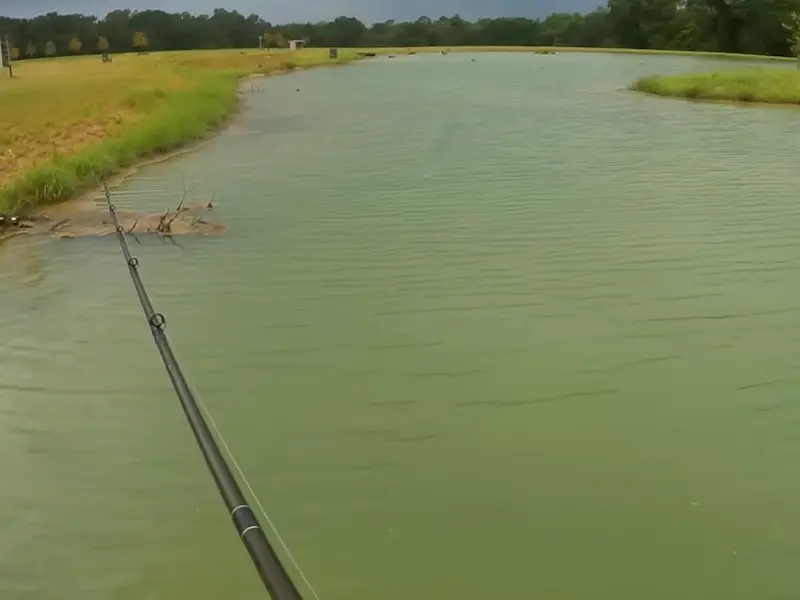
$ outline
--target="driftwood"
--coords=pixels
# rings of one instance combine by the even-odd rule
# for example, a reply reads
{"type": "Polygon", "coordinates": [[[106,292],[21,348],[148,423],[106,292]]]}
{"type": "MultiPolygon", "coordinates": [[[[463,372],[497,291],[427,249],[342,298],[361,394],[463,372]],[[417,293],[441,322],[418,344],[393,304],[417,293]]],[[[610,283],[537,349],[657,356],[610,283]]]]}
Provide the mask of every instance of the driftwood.
{"type": "MultiPolygon", "coordinates": [[[[211,201],[186,204],[187,197],[194,189],[194,184],[188,186],[184,185],[181,197],[175,209],[168,209],[163,212],[149,213],[117,209],[116,214],[121,227],[140,244],[139,236],[154,234],[163,241],[169,241],[174,243],[173,236],[192,234],[217,234],[227,230],[224,225],[206,220],[202,217],[214,208],[215,193],[212,193],[211,201]]],[[[0,215],[0,242],[23,233],[36,234],[47,234],[62,238],[73,238],[114,234],[115,230],[107,210],[96,207],[91,210],[77,210],[68,216],[57,219],[50,218],[45,215],[31,216],[10,216],[0,215]]]]}
{"type": "MultiPolygon", "coordinates": [[[[206,202],[193,205],[186,205],[179,211],[170,211],[154,213],[142,213],[117,209],[117,217],[121,227],[139,243],[138,236],[154,234],[160,238],[191,234],[212,234],[225,232],[224,225],[203,220],[200,215],[208,210],[206,202]]],[[[49,226],[46,231],[58,237],[67,238],[90,236],[101,236],[116,233],[107,215],[89,214],[77,215],[57,227],[49,226]]],[[[31,233],[43,232],[40,227],[32,227],[31,233]]]]}

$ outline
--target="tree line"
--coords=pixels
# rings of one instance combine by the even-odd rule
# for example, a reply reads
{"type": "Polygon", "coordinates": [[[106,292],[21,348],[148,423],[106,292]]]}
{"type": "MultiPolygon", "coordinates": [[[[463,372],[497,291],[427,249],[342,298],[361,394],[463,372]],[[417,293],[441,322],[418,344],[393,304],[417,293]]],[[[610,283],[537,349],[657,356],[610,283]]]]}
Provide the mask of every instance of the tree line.
{"type": "Polygon", "coordinates": [[[719,51],[792,56],[797,46],[787,31],[795,11],[800,12],[800,0],[608,0],[607,4],[588,14],[555,13],[543,19],[513,18],[488,18],[470,22],[457,15],[434,19],[424,16],[410,22],[388,21],[367,25],[355,18],[342,16],[329,22],[273,24],[254,14],[246,16],[234,11],[215,9],[212,14],[169,13],[158,10],[114,10],[102,18],[87,15],[50,13],[31,19],[0,18],[0,35],[9,37],[15,59],[86,53],[229,48],[282,47],[291,39],[303,39],[310,47],[403,47],[426,46],[570,46],[719,51]]]}

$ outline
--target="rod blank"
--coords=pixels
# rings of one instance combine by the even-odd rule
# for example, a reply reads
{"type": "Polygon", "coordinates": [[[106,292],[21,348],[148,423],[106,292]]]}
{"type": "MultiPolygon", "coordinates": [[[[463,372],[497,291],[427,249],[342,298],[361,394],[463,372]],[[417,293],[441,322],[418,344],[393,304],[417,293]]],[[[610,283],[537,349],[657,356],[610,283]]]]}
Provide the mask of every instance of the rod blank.
{"type": "Polygon", "coordinates": [[[232,519],[238,533],[271,597],[275,600],[302,600],[301,596],[283,566],[261,527],[253,511],[246,500],[205,421],[170,346],[165,333],[166,321],[163,315],[155,311],[138,273],[139,260],[132,256],[124,234],[124,230],[119,223],[106,181],[103,186],[108,208],[135,288],[155,342],[165,367],[202,454],[232,519]]]}

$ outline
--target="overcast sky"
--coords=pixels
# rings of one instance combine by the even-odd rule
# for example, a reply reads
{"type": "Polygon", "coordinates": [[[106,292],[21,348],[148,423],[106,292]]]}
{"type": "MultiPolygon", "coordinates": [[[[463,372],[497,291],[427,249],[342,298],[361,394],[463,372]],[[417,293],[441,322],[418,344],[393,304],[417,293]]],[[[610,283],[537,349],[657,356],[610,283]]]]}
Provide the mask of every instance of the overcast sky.
{"type": "Polygon", "coordinates": [[[0,16],[31,17],[49,12],[90,14],[103,16],[112,10],[120,8],[143,9],[158,9],[170,12],[210,13],[215,7],[237,10],[247,15],[254,13],[273,23],[326,20],[342,15],[354,16],[366,22],[373,22],[389,19],[406,20],[425,15],[435,19],[442,15],[450,16],[456,14],[468,19],[493,16],[513,16],[542,17],[554,12],[588,12],[606,0],[126,0],[0,0],[0,16]]]}

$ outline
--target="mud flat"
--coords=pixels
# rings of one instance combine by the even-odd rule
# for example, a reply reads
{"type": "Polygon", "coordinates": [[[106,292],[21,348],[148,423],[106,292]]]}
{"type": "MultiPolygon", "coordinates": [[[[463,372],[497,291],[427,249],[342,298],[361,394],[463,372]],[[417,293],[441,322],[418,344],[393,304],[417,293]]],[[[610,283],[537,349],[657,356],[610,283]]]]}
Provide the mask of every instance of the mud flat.
{"type": "MultiPolygon", "coordinates": [[[[85,203],[79,205],[71,203],[70,210],[55,210],[43,212],[27,217],[14,218],[6,216],[0,226],[0,243],[20,235],[48,235],[60,238],[98,237],[116,233],[111,217],[107,210],[85,203]]],[[[176,209],[163,212],[151,213],[117,210],[117,217],[122,228],[130,235],[154,235],[166,237],[195,234],[200,235],[209,235],[220,234],[227,230],[227,226],[207,219],[213,211],[213,202],[179,205],[176,209]]]]}

